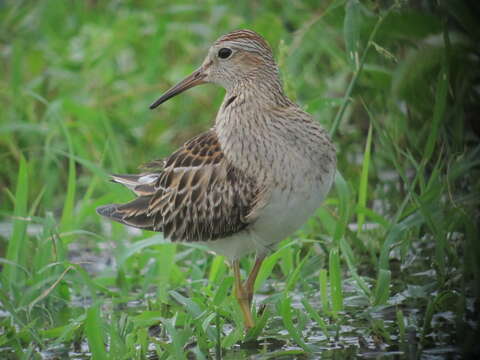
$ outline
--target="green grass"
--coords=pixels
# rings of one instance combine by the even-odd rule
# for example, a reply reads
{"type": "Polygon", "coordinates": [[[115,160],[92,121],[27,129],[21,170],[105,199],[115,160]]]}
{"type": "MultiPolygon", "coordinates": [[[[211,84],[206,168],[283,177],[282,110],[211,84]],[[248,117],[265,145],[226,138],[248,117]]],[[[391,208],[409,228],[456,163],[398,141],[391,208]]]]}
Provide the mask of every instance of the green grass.
{"type": "MultiPolygon", "coordinates": [[[[445,357],[449,348],[468,357],[473,355],[479,334],[468,324],[477,321],[480,277],[479,213],[480,197],[480,145],[476,115],[480,110],[478,45],[480,38],[474,15],[479,6],[467,1],[417,4],[413,1],[368,1],[346,0],[274,2],[175,2],[49,1],[8,1],[0,3],[0,270],[0,358],[11,359],[69,358],[120,359],[255,358],[348,358],[377,351],[401,351],[406,358],[428,357],[434,349],[445,357]],[[132,199],[130,192],[107,181],[109,172],[135,172],[139,164],[166,156],[186,140],[211,126],[224,91],[211,86],[193,89],[153,112],[147,106],[167,88],[200,65],[210,43],[224,32],[244,27],[259,31],[271,44],[279,62],[286,91],[332,133],[338,152],[338,171],[334,188],[322,208],[293,236],[281,242],[261,267],[256,284],[256,327],[244,334],[240,309],[231,293],[233,278],[223,258],[209,255],[195,245],[169,244],[160,234],[135,231],[105,221],[95,214],[96,206],[132,199]]],[[[253,257],[241,261],[244,276],[253,265],[253,257]]]]}

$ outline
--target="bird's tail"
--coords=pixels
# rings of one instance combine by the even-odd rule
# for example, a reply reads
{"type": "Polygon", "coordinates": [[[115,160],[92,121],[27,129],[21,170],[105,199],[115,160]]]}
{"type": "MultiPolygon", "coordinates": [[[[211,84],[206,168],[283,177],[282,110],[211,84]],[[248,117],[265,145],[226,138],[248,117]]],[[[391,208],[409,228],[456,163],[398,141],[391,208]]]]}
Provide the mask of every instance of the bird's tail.
{"type": "Polygon", "coordinates": [[[140,196],[134,200],[125,204],[110,204],[98,207],[96,210],[98,214],[105,217],[123,224],[141,229],[150,230],[154,230],[154,216],[147,216],[148,206],[151,196],[140,196]]]}

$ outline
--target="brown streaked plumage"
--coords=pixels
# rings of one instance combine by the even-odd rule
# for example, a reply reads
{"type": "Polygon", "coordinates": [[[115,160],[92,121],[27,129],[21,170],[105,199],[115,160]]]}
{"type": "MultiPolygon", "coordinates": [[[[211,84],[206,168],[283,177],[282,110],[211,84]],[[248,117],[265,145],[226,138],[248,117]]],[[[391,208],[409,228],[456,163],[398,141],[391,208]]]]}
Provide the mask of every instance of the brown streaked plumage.
{"type": "Polygon", "coordinates": [[[137,194],[138,198],[126,204],[120,205],[107,205],[96,209],[100,214],[130,226],[146,230],[163,232],[165,237],[175,241],[208,241],[227,237],[244,229],[247,225],[248,214],[254,207],[259,190],[254,179],[242,173],[226,161],[214,131],[210,130],[192,139],[165,160],[163,168],[157,173],[149,173],[138,175],[113,175],[113,181],[127,186],[137,194]]]}
{"type": "Polygon", "coordinates": [[[255,280],[264,258],[275,244],[298,229],[319,206],[331,187],[335,171],[335,149],[324,129],[284,94],[270,47],[261,36],[250,30],[238,30],[222,36],[214,43],[201,67],[169,90],[150,106],[154,108],[191,87],[208,82],[218,84],[228,91],[217,115],[214,127],[189,141],[166,159],[147,164],[148,171],[138,175],[112,175],[112,181],[128,186],[138,197],[129,203],[105,205],[97,209],[99,214],[127,225],[147,230],[163,232],[171,241],[202,242],[217,253],[228,257],[232,262],[235,278],[235,292],[244,317],[246,329],[254,325],[250,310],[255,280]],[[239,258],[251,252],[258,253],[255,265],[245,283],[240,280],[239,258]]]}

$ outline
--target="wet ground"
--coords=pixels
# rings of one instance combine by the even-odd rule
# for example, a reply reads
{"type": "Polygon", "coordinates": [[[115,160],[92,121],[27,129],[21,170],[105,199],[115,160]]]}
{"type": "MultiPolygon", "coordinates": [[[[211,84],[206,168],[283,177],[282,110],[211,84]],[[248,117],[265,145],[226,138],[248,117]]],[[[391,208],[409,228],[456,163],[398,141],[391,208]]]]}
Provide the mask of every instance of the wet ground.
{"type": "MultiPolygon", "coordinates": [[[[426,329],[420,325],[424,323],[426,298],[438,295],[428,292],[436,276],[435,270],[426,266],[427,257],[420,256],[431,251],[432,247],[428,243],[422,245],[403,267],[398,266],[395,271],[395,259],[392,259],[394,286],[387,306],[373,307],[356,287],[353,279],[346,279],[343,286],[345,310],[333,318],[320,313],[326,325],[323,329],[305,313],[302,299],[307,301],[316,309],[321,309],[318,292],[314,287],[309,291],[298,290],[291,293],[292,307],[298,310],[294,319],[302,330],[303,339],[308,347],[308,351],[294,343],[290,335],[284,328],[281,317],[271,316],[261,336],[255,340],[237,344],[228,350],[222,350],[222,359],[347,359],[354,358],[377,359],[419,359],[430,360],[463,358],[458,336],[459,322],[463,322],[462,331],[478,331],[478,325],[473,321],[475,310],[474,298],[466,297],[465,318],[460,318],[454,310],[459,298],[454,290],[446,294],[446,301],[450,301],[453,306],[444,306],[445,311],[433,311],[431,319],[431,325],[426,329]],[[399,333],[398,321],[403,321],[404,327],[403,334],[399,333]],[[404,320],[399,319],[400,312],[404,320]]],[[[81,263],[90,274],[94,275],[115,267],[115,261],[107,248],[100,252],[95,252],[72,243],[69,250],[72,263],[81,263]]],[[[87,359],[91,357],[86,341],[78,341],[71,349],[60,345],[50,347],[41,352],[43,359],[87,359]]],[[[272,296],[286,285],[269,279],[256,297],[256,301],[259,306],[272,307],[272,296]]],[[[126,314],[137,315],[146,309],[147,295],[145,302],[136,300],[121,304],[104,303],[105,308],[121,311],[126,314]]],[[[160,325],[149,327],[149,337],[168,343],[169,339],[160,325]]],[[[85,308],[91,305],[90,299],[83,297],[72,299],[71,307],[85,308]]],[[[152,343],[149,354],[149,359],[157,359],[155,348],[152,343]]],[[[2,348],[0,352],[7,359],[11,354],[11,348],[2,348]]],[[[185,350],[193,348],[196,340],[192,338],[190,343],[185,346],[185,350]]],[[[226,335],[232,330],[230,325],[226,325],[222,333],[226,335]]],[[[197,358],[193,351],[187,356],[193,359],[197,358]]],[[[0,317],[6,317],[8,313],[2,312],[0,317]]],[[[218,355],[212,352],[210,357],[214,358],[218,355]]],[[[150,297],[156,296],[153,288],[150,297]]],[[[373,285],[372,279],[368,284],[373,285]]]]}

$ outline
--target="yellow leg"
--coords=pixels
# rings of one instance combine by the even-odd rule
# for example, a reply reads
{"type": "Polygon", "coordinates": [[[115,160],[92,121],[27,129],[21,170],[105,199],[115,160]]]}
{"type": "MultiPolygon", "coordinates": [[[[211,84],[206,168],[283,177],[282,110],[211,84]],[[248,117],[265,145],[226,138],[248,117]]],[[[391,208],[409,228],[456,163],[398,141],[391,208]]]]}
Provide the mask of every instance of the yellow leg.
{"type": "Polygon", "coordinates": [[[235,260],[233,263],[234,276],[235,282],[235,295],[240,306],[244,319],[244,325],[247,330],[253,327],[254,323],[251,312],[250,308],[250,304],[247,293],[242,283],[240,273],[239,261],[235,260]]]}
{"type": "Polygon", "coordinates": [[[256,278],[257,278],[261,265],[263,262],[266,256],[260,255],[256,257],[255,263],[251,271],[245,284],[245,288],[247,295],[249,306],[250,307],[251,307],[254,291],[254,287],[256,278]]]}

